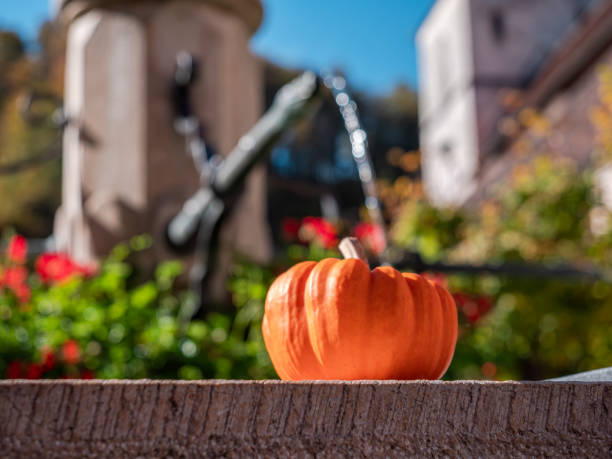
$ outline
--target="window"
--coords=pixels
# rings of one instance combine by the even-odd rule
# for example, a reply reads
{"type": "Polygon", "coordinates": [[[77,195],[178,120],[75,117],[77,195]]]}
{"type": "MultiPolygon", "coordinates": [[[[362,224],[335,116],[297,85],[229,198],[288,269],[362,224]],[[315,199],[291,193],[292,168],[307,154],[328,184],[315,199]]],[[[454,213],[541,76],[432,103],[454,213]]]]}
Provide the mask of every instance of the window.
{"type": "Polygon", "coordinates": [[[452,142],[447,140],[443,142],[440,146],[439,150],[441,154],[441,157],[445,159],[446,160],[452,160],[453,158],[453,149],[452,142]]]}
{"type": "Polygon", "coordinates": [[[506,25],[504,16],[501,10],[492,10],[490,17],[491,33],[495,42],[500,45],[504,41],[506,34],[506,25]]]}

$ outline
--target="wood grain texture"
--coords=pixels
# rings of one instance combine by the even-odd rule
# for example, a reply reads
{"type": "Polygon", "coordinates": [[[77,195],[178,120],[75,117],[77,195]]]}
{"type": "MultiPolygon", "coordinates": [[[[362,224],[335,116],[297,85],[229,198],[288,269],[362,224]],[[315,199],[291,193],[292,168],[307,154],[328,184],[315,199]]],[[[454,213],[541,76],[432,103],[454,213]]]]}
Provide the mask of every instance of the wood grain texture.
{"type": "Polygon", "coordinates": [[[3,457],[183,457],[188,456],[263,457],[470,456],[612,457],[612,383],[544,382],[525,383],[459,382],[308,382],[292,383],[273,381],[145,381],[0,381],[0,449],[3,457]]]}

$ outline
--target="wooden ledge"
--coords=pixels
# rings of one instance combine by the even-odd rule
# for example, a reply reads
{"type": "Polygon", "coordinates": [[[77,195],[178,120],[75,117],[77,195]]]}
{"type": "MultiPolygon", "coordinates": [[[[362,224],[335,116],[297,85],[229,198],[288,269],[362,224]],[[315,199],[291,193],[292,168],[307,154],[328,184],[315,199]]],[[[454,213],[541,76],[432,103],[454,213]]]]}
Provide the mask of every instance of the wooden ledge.
{"type": "Polygon", "coordinates": [[[326,457],[347,456],[551,456],[606,457],[612,450],[612,383],[550,382],[390,382],[368,381],[350,382],[208,381],[20,381],[0,381],[0,449],[5,457],[83,457],[93,455],[105,457],[227,456],[231,457],[317,455],[326,457]]]}

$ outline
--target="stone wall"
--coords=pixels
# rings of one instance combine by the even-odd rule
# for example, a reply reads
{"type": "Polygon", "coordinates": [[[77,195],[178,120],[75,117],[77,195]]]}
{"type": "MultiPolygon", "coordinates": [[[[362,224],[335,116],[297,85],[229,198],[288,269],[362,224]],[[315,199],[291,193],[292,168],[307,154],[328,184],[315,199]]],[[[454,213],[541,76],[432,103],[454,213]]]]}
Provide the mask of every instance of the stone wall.
{"type": "Polygon", "coordinates": [[[186,456],[275,457],[447,456],[490,456],[608,457],[612,451],[612,383],[531,382],[387,382],[373,381],[351,382],[212,381],[0,381],[0,449],[5,457],[84,457],[92,455],[103,457],[182,457],[186,456]]]}

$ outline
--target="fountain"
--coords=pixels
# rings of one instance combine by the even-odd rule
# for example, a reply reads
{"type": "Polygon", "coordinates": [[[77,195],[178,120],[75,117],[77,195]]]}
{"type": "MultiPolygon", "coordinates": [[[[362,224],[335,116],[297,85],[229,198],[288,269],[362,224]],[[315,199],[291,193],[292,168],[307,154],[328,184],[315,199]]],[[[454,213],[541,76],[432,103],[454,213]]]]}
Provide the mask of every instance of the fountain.
{"type": "MultiPolygon", "coordinates": [[[[161,260],[178,256],[163,243],[168,220],[179,211],[184,201],[198,189],[205,178],[203,141],[222,158],[230,152],[242,134],[254,124],[262,110],[260,63],[248,51],[248,41],[261,22],[262,8],[259,0],[140,1],[136,0],[61,0],[59,18],[69,23],[67,47],[64,108],[70,122],[64,130],[62,204],[56,215],[54,236],[57,248],[84,262],[106,255],[114,245],[138,234],[150,233],[155,243],[144,261],[151,267],[161,260]],[[190,93],[190,116],[180,117],[178,102],[182,91],[190,93]],[[196,75],[188,75],[189,57],[200,64],[196,75]],[[188,124],[196,119],[199,125],[188,124]]],[[[272,253],[266,220],[265,199],[265,169],[256,168],[245,183],[245,191],[236,203],[239,208],[224,224],[221,254],[210,294],[219,298],[225,294],[225,276],[231,263],[232,251],[236,250],[260,262],[268,261],[272,253]]],[[[192,256],[184,254],[184,261],[190,263],[192,256]]]]}
{"type": "MultiPolygon", "coordinates": [[[[372,222],[379,226],[384,233],[385,226],[377,191],[375,174],[368,150],[367,135],[361,124],[358,114],[357,104],[351,97],[346,87],[346,80],[338,75],[327,75],[324,80],[325,85],[331,90],[336,104],[344,121],[344,125],[349,137],[352,155],[356,164],[365,199],[365,205],[372,222]]],[[[387,263],[387,243],[385,235],[384,244],[385,249],[380,255],[380,262],[387,263]]]]}

